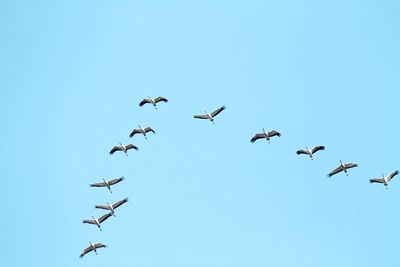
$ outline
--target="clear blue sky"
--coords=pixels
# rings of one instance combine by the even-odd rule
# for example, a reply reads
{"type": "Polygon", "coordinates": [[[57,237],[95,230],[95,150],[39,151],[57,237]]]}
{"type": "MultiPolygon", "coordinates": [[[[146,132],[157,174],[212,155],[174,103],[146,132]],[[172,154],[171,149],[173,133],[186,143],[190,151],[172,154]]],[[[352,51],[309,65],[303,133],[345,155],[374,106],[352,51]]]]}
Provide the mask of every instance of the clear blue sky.
{"type": "Polygon", "coordinates": [[[368,179],[400,169],[399,153],[400,43],[400,3],[396,1],[181,1],[74,0],[70,1],[1,1],[0,6],[0,52],[1,190],[0,199],[3,204],[0,226],[2,266],[69,266],[158,266],[162,267],[311,266],[398,266],[400,180],[396,177],[387,190],[381,185],[368,183],[368,179]],[[83,219],[104,214],[93,205],[118,200],[127,196],[131,201],[117,211],[117,217],[105,221],[102,233],[94,226],[81,224],[83,219]],[[114,188],[113,194],[101,189],[90,189],[89,183],[124,175],[126,180],[114,188]],[[340,160],[358,163],[360,167],[350,171],[350,177],[340,174],[329,180],[325,175],[338,165],[340,160]],[[216,120],[216,125],[191,118],[195,114],[222,106],[228,107],[216,120]],[[282,138],[250,144],[249,139],[263,128],[282,131],[282,138]],[[297,149],[315,145],[325,145],[327,149],[317,155],[314,161],[295,155],[297,149]],[[134,142],[141,149],[128,154],[108,155],[110,148],[120,142],[134,142]],[[157,134],[146,140],[140,136],[131,139],[127,136],[137,124],[154,127],[157,134]],[[151,106],[139,107],[140,99],[149,96],[166,96],[170,101],[155,110],[151,106]],[[89,241],[106,243],[109,247],[80,260],[78,256],[89,241]]]}

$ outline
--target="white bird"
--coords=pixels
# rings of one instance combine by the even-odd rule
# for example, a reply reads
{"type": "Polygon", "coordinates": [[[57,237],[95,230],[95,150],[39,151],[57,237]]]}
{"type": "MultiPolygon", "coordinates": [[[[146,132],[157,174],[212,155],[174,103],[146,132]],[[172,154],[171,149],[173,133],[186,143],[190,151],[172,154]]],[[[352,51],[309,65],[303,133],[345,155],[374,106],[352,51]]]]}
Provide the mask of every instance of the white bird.
{"type": "Polygon", "coordinates": [[[116,184],[124,180],[124,177],[120,177],[120,178],[113,179],[108,181],[104,179],[103,178],[103,182],[95,183],[89,185],[92,187],[107,187],[110,192],[111,193],[112,193],[111,186],[116,184]]]}
{"type": "Polygon", "coordinates": [[[399,172],[397,169],[396,171],[386,176],[385,177],[382,173],[382,178],[378,178],[370,179],[369,182],[372,183],[383,183],[387,190],[387,188],[388,184],[391,179],[393,179],[393,177],[399,174],[399,172]]]}
{"type": "Polygon", "coordinates": [[[270,138],[276,136],[280,137],[281,135],[280,133],[274,130],[273,130],[269,132],[265,131],[263,127],[263,132],[261,133],[259,133],[252,137],[251,141],[253,144],[256,140],[264,138],[270,143],[270,138]]]}
{"type": "Polygon", "coordinates": [[[106,205],[96,205],[95,208],[108,210],[112,212],[111,213],[115,218],[115,209],[122,205],[123,204],[127,202],[128,202],[128,198],[126,198],[117,202],[112,205],[107,202],[106,201],[106,205]]]}
{"type": "Polygon", "coordinates": [[[83,220],[83,223],[91,224],[95,225],[100,229],[98,230],[102,231],[100,224],[106,220],[111,216],[112,216],[112,213],[108,213],[104,215],[97,219],[92,216],[92,220],[88,219],[89,220],[83,220]]]}
{"type": "Polygon", "coordinates": [[[311,159],[312,161],[313,159],[313,154],[317,152],[317,151],[324,150],[325,150],[325,147],[323,146],[315,146],[314,148],[310,149],[309,150],[307,146],[306,149],[302,149],[297,151],[297,155],[304,154],[308,155],[311,159]]]}
{"type": "Polygon", "coordinates": [[[165,98],[161,96],[158,97],[154,99],[149,96],[148,97],[148,98],[143,99],[139,104],[139,106],[142,106],[148,103],[151,103],[157,110],[157,106],[156,104],[161,101],[163,102],[167,102],[169,101],[165,98]]]}
{"type": "Polygon", "coordinates": [[[206,110],[204,115],[194,115],[194,118],[201,119],[205,119],[210,120],[214,125],[214,120],[215,116],[216,116],[221,112],[224,110],[225,110],[225,106],[223,106],[221,107],[210,113],[209,114],[206,110]]]}
{"type": "Polygon", "coordinates": [[[128,156],[127,151],[133,148],[133,149],[138,150],[138,147],[132,144],[129,144],[125,146],[120,143],[119,142],[119,146],[114,146],[109,153],[112,155],[113,154],[117,151],[122,151],[124,152],[126,156],[128,156]]]}
{"type": "Polygon", "coordinates": [[[83,258],[83,256],[92,251],[94,251],[97,256],[97,249],[100,248],[104,248],[107,246],[101,243],[97,243],[93,244],[93,243],[89,241],[90,245],[91,246],[89,246],[83,250],[84,251],[80,254],[80,258],[83,258]]]}
{"type": "Polygon", "coordinates": [[[140,128],[133,129],[133,131],[131,132],[129,137],[133,137],[136,134],[143,134],[143,136],[144,136],[146,140],[147,138],[147,133],[149,132],[153,132],[151,133],[155,134],[155,131],[150,127],[142,128],[139,124],[138,127],[140,128]]]}
{"type": "Polygon", "coordinates": [[[329,177],[331,177],[336,174],[343,171],[347,174],[345,175],[348,176],[347,170],[351,168],[358,167],[358,165],[353,163],[349,163],[343,164],[341,160],[340,161],[340,165],[329,173],[328,176],[329,177]]]}

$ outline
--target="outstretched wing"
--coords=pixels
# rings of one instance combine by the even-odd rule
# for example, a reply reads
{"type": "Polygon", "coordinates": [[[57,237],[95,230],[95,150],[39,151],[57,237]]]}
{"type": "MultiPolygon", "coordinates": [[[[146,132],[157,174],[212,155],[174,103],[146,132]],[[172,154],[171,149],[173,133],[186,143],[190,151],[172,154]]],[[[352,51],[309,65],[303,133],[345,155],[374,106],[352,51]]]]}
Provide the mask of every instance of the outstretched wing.
{"type": "Polygon", "coordinates": [[[388,181],[391,181],[389,180],[393,179],[393,177],[399,174],[399,172],[397,169],[395,172],[391,173],[388,177],[388,181]]]}
{"type": "Polygon", "coordinates": [[[110,210],[110,207],[106,205],[96,205],[95,208],[107,210],[110,210]]]}
{"type": "Polygon", "coordinates": [[[123,149],[119,146],[114,146],[109,153],[111,154],[111,155],[117,151],[119,151],[123,149]]]}
{"type": "Polygon", "coordinates": [[[252,137],[250,141],[253,143],[257,140],[260,139],[265,138],[265,135],[260,133],[261,134],[256,134],[256,135],[252,137]]]}
{"type": "Polygon", "coordinates": [[[165,98],[161,96],[158,97],[153,100],[157,103],[161,101],[163,102],[167,102],[169,101],[165,98]]]}
{"type": "Polygon", "coordinates": [[[271,137],[276,136],[280,137],[282,135],[280,133],[274,130],[271,131],[267,134],[271,137]]]}
{"type": "Polygon", "coordinates": [[[145,133],[151,132],[155,134],[155,131],[150,127],[148,127],[144,129],[145,133]]]}
{"type": "Polygon", "coordinates": [[[83,220],[83,223],[91,224],[95,224],[97,223],[93,220],[83,220]]]}
{"type": "Polygon", "coordinates": [[[342,171],[343,171],[343,170],[342,166],[340,166],[330,172],[328,175],[328,177],[331,177],[336,174],[342,171]]]}
{"type": "Polygon", "coordinates": [[[81,258],[85,255],[93,250],[93,248],[94,247],[90,246],[86,248],[85,248],[81,254],[80,253],[80,258],[81,258]]]}
{"type": "Polygon", "coordinates": [[[107,246],[101,243],[97,243],[93,245],[97,248],[95,249],[100,248],[104,248],[107,246]]]}
{"type": "Polygon", "coordinates": [[[89,185],[92,187],[105,187],[106,185],[106,183],[104,182],[98,182],[100,183],[95,183],[89,185]]]}
{"type": "Polygon", "coordinates": [[[348,169],[356,167],[358,167],[358,165],[353,163],[347,163],[346,165],[345,163],[345,168],[348,169]]]}
{"type": "Polygon", "coordinates": [[[323,146],[317,146],[315,147],[310,151],[313,153],[313,154],[318,151],[323,150],[325,150],[325,147],[323,146]]]}
{"type": "Polygon", "coordinates": [[[134,130],[130,133],[129,137],[133,137],[136,133],[137,134],[142,132],[138,129],[132,129],[134,130]]]}
{"type": "Polygon", "coordinates": [[[297,153],[297,155],[304,154],[308,155],[308,152],[305,150],[299,150],[295,153],[297,153]]]}
{"type": "Polygon", "coordinates": [[[384,183],[384,179],[380,178],[373,178],[375,179],[370,179],[369,182],[372,183],[384,183]]]}
{"type": "Polygon", "coordinates": [[[108,213],[102,216],[98,219],[99,223],[101,223],[107,219],[111,216],[113,215],[110,213],[108,213]]]}
{"type": "Polygon", "coordinates": [[[202,114],[204,115],[194,115],[194,118],[201,119],[209,119],[208,115],[206,114],[202,114]]]}
{"type": "Polygon", "coordinates": [[[146,98],[142,100],[139,104],[139,106],[142,106],[147,103],[151,103],[150,99],[146,98]]]}
{"type": "Polygon", "coordinates": [[[128,198],[126,198],[117,202],[112,205],[114,209],[118,208],[118,207],[127,202],[128,202],[128,198]]]}
{"type": "Polygon", "coordinates": [[[217,116],[218,114],[224,110],[225,110],[225,106],[223,106],[219,108],[212,112],[211,113],[210,115],[213,117],[217,116]]]}
{"type": "Polygon", "coordinates": [[[120,177],[120,178],[113,179],[107,182],[111,185],[113,185],[118,183],[124,180],[124,177],[120,177]]]}
{"type": "Polygon", "coordinates": [[[128,150],[134,148],[132,149],[138,150],[138,147],[132,144],[130,144],[126,146],[127,151],[128,150]]]}

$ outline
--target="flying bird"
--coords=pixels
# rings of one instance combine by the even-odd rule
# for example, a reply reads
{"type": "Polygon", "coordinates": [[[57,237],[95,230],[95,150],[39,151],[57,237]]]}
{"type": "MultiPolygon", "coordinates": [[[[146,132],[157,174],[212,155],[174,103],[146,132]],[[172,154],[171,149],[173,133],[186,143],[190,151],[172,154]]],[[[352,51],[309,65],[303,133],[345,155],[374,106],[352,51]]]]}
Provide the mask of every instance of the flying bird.
{"type": "Polygon", "coordinates": [[[128,156],[127,151],[133,148],[133,149],[138,150],[138,147],[132,144],[129,144],[125,146],[120,143],[119,142],[119,146],[114,146],[109,153],[112,155],[113,154],[117,151],[122,151],[124,152],[126,156],[128,156]]]}
{"type": "Polygon", "coordinates": [[[143,136],[144,136],[146,140],[147,138],[147,133],[149,132],[153,132],[151,133],[155,134],[155,132],[151,127],[143,128],[139,125],[137,126],[140,128],[133,129],[133,131],[131,132],[129,137],[133,137],[136,134],[143,134],[143,136]]]}
{"type": "Polygon", "coordinates": [[[280,137],[281,135],[280,133],[274,130],[273,130],[269,132],[265,131],[263,127],[262,131],[264,132],[260,133],[259,133],[253,136],[250,141],[253,143],[257,140],[260,139],[265,138],[270,144],[270,138],[276,136],[280,137]]]}
{"type": "Polygon", "coordinates": [[[210,113],[209,114],[206,110],[205,113],[206,114],[200,115],[194,115],[194,118],[201,119],[205,119],[210,120],[214,125],[214,120],[215,116],[216,116],[221,112],[224,110],[225,110],[225,106],[223,106],[221,107],[210,113]]]}
{"type": "Polygon", "coordinates": [[[96,225],[99,229],[101,232],[102,230],[100,224],[106,220],[111,216],[112,216],[112,213],[108,213],[104,215],[97,219],[92,216],[92,217],[91,221],[90,219],[86,220],[83,220],[83,223],[96,225]]]}
{"type": "Polygon", "coordinates": [[[127,202],[128,202],[128,198],[126,198],[117,202],[112,205],[107,202],[106,203],[108,204],[104,205],[96,205],[95,208],[108,210],[112,212],[111,213],[115,218],[115,209],[122,205],[123,204],[127,202]]]}
{"type": "Polygon", "coordinates": [[[399,174],[399,172],[397,169],[396,171],[386,176],[385,177],[382,173],[382,178],[378,178],[370,179],[369,182],[372,183],[380,183],[384,184],[384,185],[386,188],[387,189],[388,184],[391,179],[393,179],[393,177],[399,174]]]}
{"type": "Polygon", "coordinates": [[[103,178],[103,182],[95,183],[89,185],[92,187],[107,187],[110,192],[111,193],[112,193],[111,186],[116,184],[124,180],[124,177],[120,177],[120,178],[113,179],[108,181],[104,179],[103,178]]]}
{"type": "Polygon", "coordinates": [[[80,258],[83,258],[83,256],[92,251],[94,251],[97,256],[97,249],[100,248],[104,248],[107,246],[101,243],[97,243],[93,244],[93,243],[89,241],[90,245],[91,246],[89,246],[83,250],[84,251],[80,254],[80,258]]]}
{"type": "Polygon", "coordinates": [[[348,176],[347,170],[351,168],[358,167],[358,165],[353,163],[349,163],[343,164],[341,160],[340,163],[340,165],[329,173],[328,176],[328,177],[332,177],[334,175],[343,171],[347,174],[345,175],[348,176]]]}
{"type": "Polygon", "coordinates": [[[167,102],[169,101],[165,98],[161,96],[158,97],[154,99],[149,96],[148,97],[148,98],[143,99],[139,104],[139,106],[142,106],[148,103],[151,103],[157,110],[157,103],[161,101],[163,102],[167,102]]]}
{"type": "Polygon", "coordinates": [[[314,148],[310,149],[309,150],[307,146],[306,149],[303,149],[299,150],[296,152],[298,156],[299,155],[304,154],[309,156],[311,159],[312,161],[313,159],[313,154],[317,152],[317,151],[324,150],[325,150],[325,147],[323,146],[315,146],[314,148]]]}

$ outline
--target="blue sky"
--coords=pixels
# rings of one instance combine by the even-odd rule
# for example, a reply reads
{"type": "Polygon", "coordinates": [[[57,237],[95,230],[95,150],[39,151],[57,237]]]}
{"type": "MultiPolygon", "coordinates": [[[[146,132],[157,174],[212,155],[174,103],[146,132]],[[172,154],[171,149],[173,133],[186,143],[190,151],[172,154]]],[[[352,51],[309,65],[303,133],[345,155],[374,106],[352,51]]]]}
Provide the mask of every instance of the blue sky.
{"type": "Polygon", "coordinates": [[[400,76],[400,37],[398,33],[400,4],[396,1],[251,1],[76,1],[4,1],[0,3],[0,97],[2,184],[0,199],[3,205],[0,227],[2,265],[9,266],[248,266],[398,266],[397,252],[400,218],[398,211],[400,184],[396,177],[386,191],[382,185],[368,184],[368,179],[400,169],[398,153],[398,107],[400,76]],[[127,197],[131,200],[117,211],[117,217],[105,221],[102,233],[94,226],[81,224],[83,219],[104,214],[93,205],[118,200],[127,197]],[[91,182],[125,175],[126,180],[115,187],[112,195],[107,190],[88,188],[91,182]],[[342,174],[329,179],[325,175],[338,165],[339,160],[357,162],[361,167],[350,171],[349,178],[342,174]],[[262,128],[279,130],[283,135],[269,143],[262,141],[252,144],[249,139],[262,128]],[[212,110],[222,105],[228,107],[216,120],[216,125],[191,118],[194,114],[212,110]],[[126,157],[122,154],[111,156],[107,152],[118,142],[132,142],[140,147],[126,157]],[[313,160],[295,155],[296,149],[322,144],[327,148],[313,160]],[[137,124],[153,127],[157,133],[146,140],[140,136],[131,139],[127,136],[137,124]],[[96,256],[90,253],[81,261],[78,256],[90,240],[109,245],[96,256]],[[149,106],[141,108],[137,104],[147,95],[168,97],[169,102],[160,104],[158,111],[149,106]]]}

